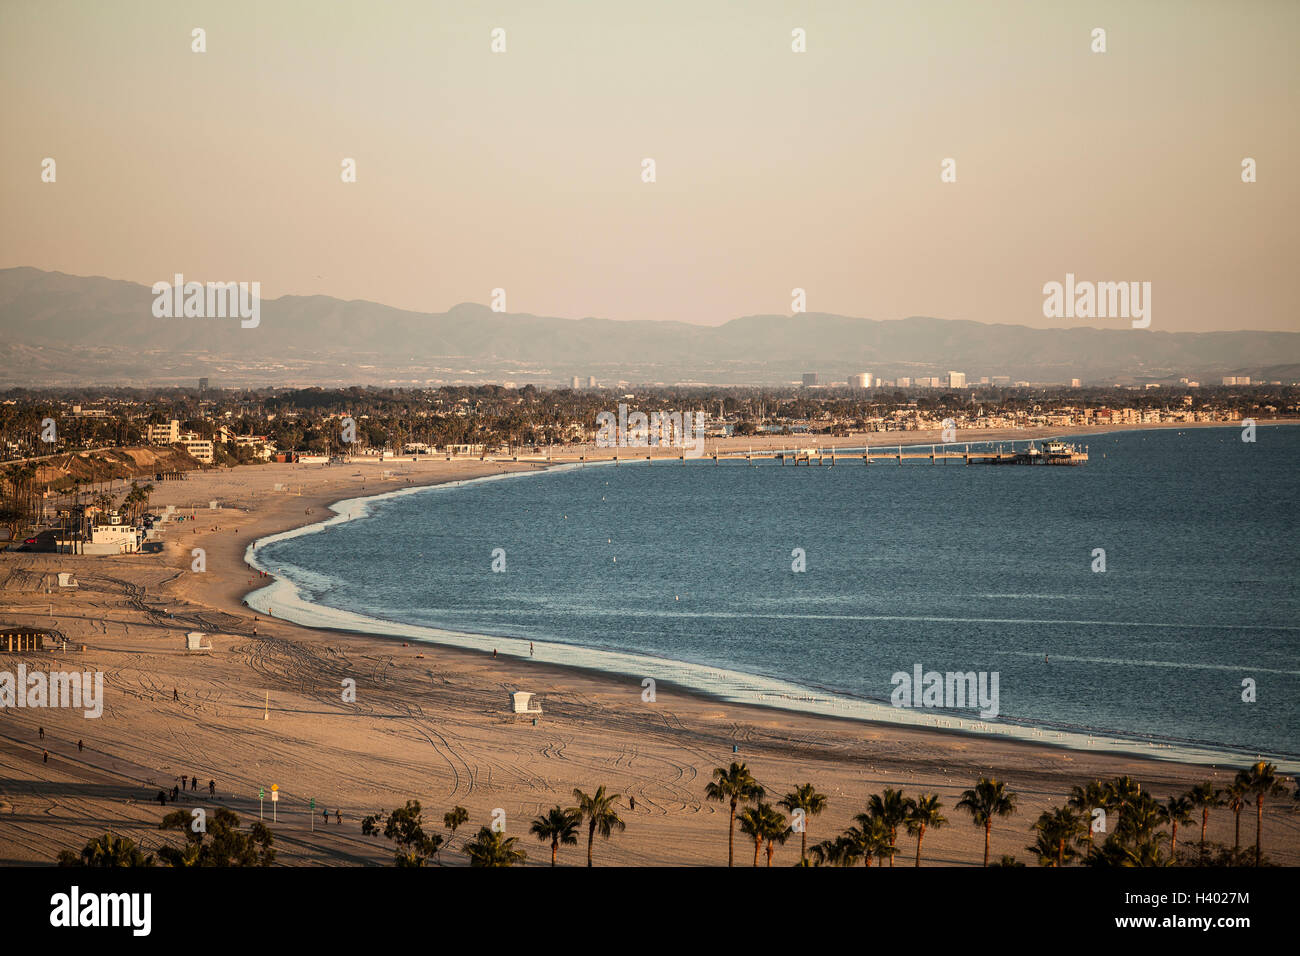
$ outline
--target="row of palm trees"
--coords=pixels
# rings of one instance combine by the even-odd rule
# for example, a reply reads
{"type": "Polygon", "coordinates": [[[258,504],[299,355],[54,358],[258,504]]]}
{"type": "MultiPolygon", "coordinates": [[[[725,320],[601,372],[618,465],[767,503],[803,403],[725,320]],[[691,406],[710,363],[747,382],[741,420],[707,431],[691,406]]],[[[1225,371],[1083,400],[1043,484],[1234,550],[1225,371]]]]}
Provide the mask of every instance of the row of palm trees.
{"type": "MultiPolygon", "coordinates": [[[[594,837],[598,835],[605,839],[627,828],[616,807],[621,795],[608,793],[603,784],[591,795],[576,787],[572,794],[577,805],[567,808],[557,805],[534,819],[528,831],[542,841],[551,843],[551,865],[555,866],[560,845],[577,845],[580,830],[585,823],[587,834],[587,865],[592,867],[594,837]]],[[[386,814],[373,814],[362,819],[362,833],[368,836],[382,835],[394,843],[396,866],[421,866],[440,859],[440,852],[449,847],[457,829],[469,821],[469,811],[459,805],[443,815],[443,824],[448,832],[448,837],[425,831],[420,802],[409,799],[405,806],[386,814]]],[[[507,836],[503,829],[484,824],[463,847],[472,867],[506,867],[525,862],[528,854],[518,846],[519,837],[507,836]]]]}
{"type": "MultiPolygon", "coordinates": [[[[1233,865],[1245,862],[1240,853],[1240,814],[1253,801],[1257,812],[1254,865],[1262,863],[1262,817],[1265,798],[1287,792],[1273,764],[1262,761],[1238,772],[1232,785],[1221,791],[1208,781],[1162,802],[1143,792],[1140,784],[1127,775],[1074,787],[1065,805],[1044,811],[1032,827],[1036,842],[1026,847],[1045,866],[1062,866],[1077,859],[1094,866],[1160,866],[1199,861],[1177,854],[1178,827],[1193,821],[1195,811],[1200,811],[1200,864],[1208,862],[1206,831],[1211,808],[1226,807],[1234,811],[1236,840],[1232,851],[1220,857],[1233,865]],[[1095,833],[1107,833],[1106,823],[1117,817],[1118,821],[1101,843],[1094,842],[1095,833]],[[1172,828],[1168,835],[1160,831],[1166,824],[1172,828]],[[1168,837],[1169,854],[1161,849],[1168,837]]],[[[769,867],[776,849],[797,831],[801,836],[800,865],[871,866],[873,860],[893,866],[900,827],[916,839],[914,865],[919,867],[925,834],[948,825],[938,794],[910,796],[891,788],[870,796],[866,807],[841,834],[808,847],[808,820],[824,811],[829,800],[810,783],[800,784],[773,804],[766,801],[767,791],[753,776],[745,763],[716,768],[705,792],[707,800],[729,805],[728,866],[735,865],[735,825],[754,842],[753,866],[757,866],[764,846],[769,867]],[[788,820],[778,807],[791,812],[788,820]]],[[[989,866],[992,821],[1015,813],[1018,796],[1001,781],[984,776],[955,803],[984,834],[983,865],[989,866]]],[[[1018,865],[1012,857],[1004,856],[1000,865],[1018,865]]]]}

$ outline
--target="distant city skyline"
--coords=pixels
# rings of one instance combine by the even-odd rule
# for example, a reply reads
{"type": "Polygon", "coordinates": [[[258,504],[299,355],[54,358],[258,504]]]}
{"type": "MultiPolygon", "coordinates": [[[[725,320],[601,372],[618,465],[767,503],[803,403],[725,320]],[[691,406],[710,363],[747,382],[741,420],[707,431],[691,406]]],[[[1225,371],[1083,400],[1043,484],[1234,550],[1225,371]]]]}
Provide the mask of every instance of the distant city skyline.
{"type": "Polygon", "coordinates": [[[0,264],[156,283],[180,272],[203,281],[260,281],[263,297],[321,294],[427,312],[503,298],[506,311],[572,318],[671,319],[713,326],[743,315],[789,314],[801,289],[808,311],[888,320],[916,315],[1043,327],[1129,328],[1126,319],[1046,318],[1045,283],[1150,283],[1150,331],[1300,330],[1293,266],[1300,258],[1300,183],[1289,168],[1300,147],[1294,100],[1300,85],[1300,4],[1266,0],[1243,7],[1211,2],[866,6],[838,0],[797,12],[765,0],[744,6],[668,0],[651,8],[507,2],[485,10],[452,3],[396,2],[368,8],[147,0],[109,5],[12,0],[0,7],[0,78],[6,101],[0,157],[0,264]],[[492,53],[492,30],[504,29],[505,52],[492,53]],[[792,51],[793,30],[805,30],[806,52],[792,51]],[[1106,52],[1094,52],[1093,30],[1106,30],[1106,52]],[[655,160],[655,182],[643,182],[644,159],[655,160]],[[194,29],[204,30],[204,52],[192,51],[194,29]],[[1242,182],[1245,160],[1253,160],[1256,182],[1242,182]],[[55,181],[42,181],[45,160],[55,161],[55,181]]]}

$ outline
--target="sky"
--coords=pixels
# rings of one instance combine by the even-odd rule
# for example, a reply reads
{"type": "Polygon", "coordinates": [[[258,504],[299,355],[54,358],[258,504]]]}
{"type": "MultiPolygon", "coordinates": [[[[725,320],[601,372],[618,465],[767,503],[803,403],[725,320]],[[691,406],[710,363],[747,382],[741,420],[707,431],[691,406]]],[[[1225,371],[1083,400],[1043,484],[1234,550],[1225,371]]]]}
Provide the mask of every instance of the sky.
{"type": "Polygon", "coordinates": [[[508,312],[717,324],[747,314],[790,314],[793,288],[805,289],[807,310],[882,319],[919,315],[1042,326],[1129,327],[1128,320],[1044,318],[1044,283],[1066,280],[1151,282],[1151,331],[1299,330],[1300,2],[867,2],[863,0],[386,2],[34,2],[2,0],[0,11],[0,264],[133,280],[260,281],[263,296],[322,294],[436,312],[504,290],[508,312]],[[1242,183],[1244,157],[1255,159],[1257,182],[1242,183]],[[356,183],[341,181],[343,159],[356,160],[356,183]],[[792,30],[806,30],[806,53],[792,52],[792,30]],[[206,31],[206,53],[192,52],[194,27],[206,31]],[[941,182],[941,163],[955,159],[956,182],[941,182]],[[493,29],[505,30],[506,52],[491,52],[493,29]],[[55,159],[56,182],[41,181],[44,158],[55,159]],[[1105,29],[1106,52],[1093,52],[1093,29],[1105,29]],[[643,159],[654,159],[656,182],[643,182],[643,159]]]}

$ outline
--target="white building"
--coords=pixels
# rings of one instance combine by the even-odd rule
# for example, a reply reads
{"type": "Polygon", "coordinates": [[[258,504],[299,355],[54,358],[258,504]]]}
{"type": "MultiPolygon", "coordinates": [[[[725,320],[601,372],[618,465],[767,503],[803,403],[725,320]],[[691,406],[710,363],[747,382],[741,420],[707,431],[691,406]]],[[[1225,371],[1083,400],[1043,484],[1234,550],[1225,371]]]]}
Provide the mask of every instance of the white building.
{"type": "Polygon", "coordinates": [[[849,383],[850,387],[865,390],[873,387],[873,378],[872,373],[868,372],[856,374],[850,377],[849,383]]]}
{"type": "Polygon", "coordinates": [[[163,445],[169,445],[178,442],[180,438],[180,422],[174,419],[165,424],[159,425],[151,424],[145,426],[145,437],[150,444],[163,445]]]}
{"type": "Polygon", "coordinates": [[[211,440],[201,439],[196,436],[190,435],[180,439],[179,443],[190,456],[203,463],[210,464],[214,461],[214,444],[211,440]]]}
{"type": "Polygon", "coordinates": [[[966,377],[965,373],[951,370],[948,373],[948,380],[947,385],[951,388],[962,388],[966,387],[966,377]]]}

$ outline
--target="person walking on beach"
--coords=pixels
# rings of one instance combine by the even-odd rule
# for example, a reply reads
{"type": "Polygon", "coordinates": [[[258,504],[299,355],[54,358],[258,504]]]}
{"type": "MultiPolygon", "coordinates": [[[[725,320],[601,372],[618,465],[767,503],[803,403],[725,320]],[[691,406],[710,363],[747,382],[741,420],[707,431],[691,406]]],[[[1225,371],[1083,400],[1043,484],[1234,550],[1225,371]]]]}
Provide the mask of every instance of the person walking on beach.
{"type": "Polygon", "coordinates": [[[322,812],[323,813],[324,823],[325,826],[328,826],[329,818],[329,813],[327,808],[324,808],[322,812]]]}
{"type": "Polygon", "coordinates": [[[181,789],[183,790],[187,789],[188,781],[188,775],[183,774],[181,777],[181,789]]]}
{"type": "Polygon", "coordinates": [[[47,750],[43,750],[43,762],[48,764],[49,755],[47,750]]]}
{"type": "Polygon", "coordinates": [[[173,700],[179,702],[179,696],[178,689],[174,689],[173,694],[173,700]]]}
{"type": "Polygon", "coordinates": [[[341,826],[342,821],[341,814],[341,810],[337,809],[335,813],[336,819],[336,823],[341,826]]]}
{"type": "Polygon", "coordinates": [[[38,731],[39,739],[42,740],[44,739],[44,731],[43,726],[39,726],[38,731]]]}
{"type": "Polygon", "coordinates": [[[82,739],[78,739],[78,749],[79,753],[84,752],[84,743],[82,739]]]}
{"type": "Polygon", "coordinates": [[[191,778],[191,791],[197,791],[197,776],[193,775],[191,778]]]}
{"type": "Polygon", "coordinates": [[[493,659],[497,659],[497,649],[495,648],[494,647],[492,657],[493,655],[493,659]]]}
{"type": "Polygon", "coordinates": [[[530,643],[530,657],[534,656],[534,644],[531,640],[530,643]]]}
{"type": "Polygon", "coordinates": [[[164,791],[160,789],[158,793],[156,798],[160,805],[166,807],[166,795],[164,791]]]}
{"type": "Polygon", "coordinates": [[[209,789],[210,795],[215,795],[215,780],[210,779],[209,784],[209,789]]]}

